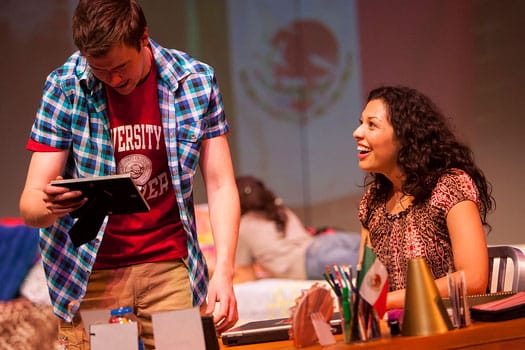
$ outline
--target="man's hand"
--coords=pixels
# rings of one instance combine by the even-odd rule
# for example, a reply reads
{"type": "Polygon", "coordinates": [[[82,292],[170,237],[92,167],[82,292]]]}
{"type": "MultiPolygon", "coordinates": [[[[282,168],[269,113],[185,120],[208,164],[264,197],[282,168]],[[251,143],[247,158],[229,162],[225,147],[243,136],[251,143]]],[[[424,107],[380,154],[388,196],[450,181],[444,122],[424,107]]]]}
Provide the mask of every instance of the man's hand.
{"type": "Polygon", "coordinates": [[[232,278],[218,270],[215,270],[209,284],[208,295],[208,303],[206,311],[206,314],[213,314],[215,310],[214,319],[217,333],[220,334],[234,326],[238,319],[237,303],[233,288],[232,278]],[[216,311],[216,303],[220,303],[218,308],[216,311]]]}
{"type": "MultiPolygon", "coordinates": [[[[48,212],[56,217],[61,217],[79,208],[87,202],[87,198],[83,196],[82,191],[71,191],[65,187],[60,187],[49,184],[43,189],[44,195],[43,200],[48,211],[48,212]]],[[[63,178],[59,176],[56,180],[60,180],[63,178]]]]}

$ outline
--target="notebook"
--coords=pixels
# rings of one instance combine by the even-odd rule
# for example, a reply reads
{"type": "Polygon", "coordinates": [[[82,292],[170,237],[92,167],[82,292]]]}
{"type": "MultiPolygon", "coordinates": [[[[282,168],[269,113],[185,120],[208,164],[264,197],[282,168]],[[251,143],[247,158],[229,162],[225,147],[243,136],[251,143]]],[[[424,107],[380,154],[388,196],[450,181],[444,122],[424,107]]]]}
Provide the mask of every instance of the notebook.
{"type": "MultiPolygon", "coordinates": [[[[291,321],[287,318],[279,318],[275,319],[272,319],[249,322],[224,332],[221,337],[223,344],[229,346],[242,345],[276,341],[289,340],[289,331],[291,327],[291,321]]],[[[339,313],[335,312],[330,322],[333,334],[340,334],[342,331],[339,313]]]]}
{"type": "Polygon", "coordinates": [[[475,306],[470,309],[472,317],[477,320],[486,322],[503,321],[523,317],[525,316],[525,291],[520,291],[515,294],[502,299],[481,304],[475,306]]]}
{"type": "MultiPolygon", "coordinates": [[[[485,294],[469,295],[466,296],[468,304],[471,308],[477,305],[506,298],[515,294],[517,292],[507,291],[500,292],[490,293],[485,294]]],[[[447,308],[451,308],[450,298],[442,298],[444,306],[447,308]]]]}

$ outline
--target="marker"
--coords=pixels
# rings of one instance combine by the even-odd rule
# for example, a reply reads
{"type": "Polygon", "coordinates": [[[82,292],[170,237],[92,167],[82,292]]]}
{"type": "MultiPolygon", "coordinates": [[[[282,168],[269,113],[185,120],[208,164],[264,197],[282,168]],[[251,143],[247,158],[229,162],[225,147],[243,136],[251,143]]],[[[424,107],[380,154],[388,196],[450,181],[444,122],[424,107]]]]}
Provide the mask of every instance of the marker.
{"type": "Polygon", "coordinates": [[[350,343],[351,329],[350,325],[351,323],[351,314],[349,298],[349,292],[348,287],[344,286],[342,290],[343,290],[342,304],[343,312],[343,325],[344,329],[343,330],[345,343],[350,343]]]}

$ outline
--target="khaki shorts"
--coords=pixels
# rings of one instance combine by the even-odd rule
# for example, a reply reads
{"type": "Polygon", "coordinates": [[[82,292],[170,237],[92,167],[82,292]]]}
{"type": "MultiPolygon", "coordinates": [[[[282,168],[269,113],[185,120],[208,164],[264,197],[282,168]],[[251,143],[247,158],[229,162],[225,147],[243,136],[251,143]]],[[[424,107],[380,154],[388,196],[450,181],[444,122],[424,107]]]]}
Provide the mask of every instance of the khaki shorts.
{"type": "MultiPolygon", "coordinates": [[[[122,306],[132,306],[138,318],[141,331],[140,336],[145,345],[145,349],[154,349],[153,328],[151,315],[157,312],[188,308],[192,308],[192,294],[190,288],[187,264],[186,259],[178,259],[173,261],[154,263],[147,263],[114,269],[94,270],[91,275],[88,284],[86,295],[81,305],[81,309],[96,308],[114,308],[122,306]]],[[[59,325],[59,350],[89,350],[89,339],[85,333],[83,324],[78,311],[72,322],[68,323],[60,320],[59,325]]]]}

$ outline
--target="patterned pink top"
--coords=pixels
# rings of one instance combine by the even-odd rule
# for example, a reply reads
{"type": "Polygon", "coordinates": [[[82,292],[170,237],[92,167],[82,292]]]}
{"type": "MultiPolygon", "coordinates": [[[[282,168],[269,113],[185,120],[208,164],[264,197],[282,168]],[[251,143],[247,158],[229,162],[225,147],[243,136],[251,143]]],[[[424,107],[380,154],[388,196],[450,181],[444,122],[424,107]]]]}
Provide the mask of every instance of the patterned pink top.
{"type": "Polygon", "coordinates": [[[370,240],[373,250],[386,267],[389,274],[389,285],[391,291],[406,288],[407,266],[410,259],[417,257],[423,257],[435,278],[445,277],[449,270],[455,270],[452,255],[451,243],[446,223],[447,214],[452,207],[461,201],[470,200],[474,202],[480,207],[479,192],[471,177],[462,170],[454,169],[453,173],[443,175],[439,180],[430,197],[427,201],[416,206],[410,206],[405,210],[395,215],[388,213],[384,202],[374,207],[369,207],[370,195],[370,188],[365,194],[361,201],[359,211],[359,218],[363,226],[370,231],[370,240]]]}

